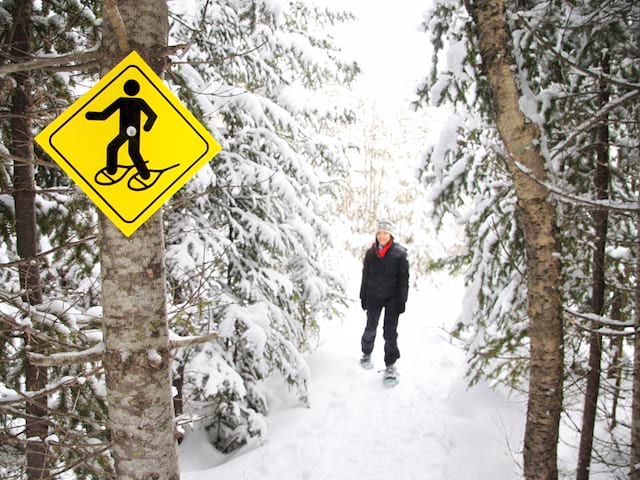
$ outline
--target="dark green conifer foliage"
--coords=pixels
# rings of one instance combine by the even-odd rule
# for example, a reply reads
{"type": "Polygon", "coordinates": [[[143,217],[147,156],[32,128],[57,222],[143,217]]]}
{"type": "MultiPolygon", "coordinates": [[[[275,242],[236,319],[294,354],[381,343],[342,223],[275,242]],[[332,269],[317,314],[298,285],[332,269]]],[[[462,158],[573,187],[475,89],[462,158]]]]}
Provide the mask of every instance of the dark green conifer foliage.
{"type": "Polygon", "coordinates": [[[343,294],[341,281],[327,270],[321,252],[331,247],[331,234],[320,214],[320,196],[332,193],[318,182],[319,177],[333,178],[345,175],[340,146],[317,135],[320,125],[348,120],[351,114],[331,105],[316,103],[312,96],[304,105],[290,95],[309,95],[329,82],[349,83],[357,72],[356,65],[343,61],[322,27],[350,18],[346,14],[322,10],[297,1],[290,2],[283,13],[255,3],[223,1],[214,6],[202,1],[195,16],[175,14],[173,31],[177,43],[191,43],[189,51],[175,57],[169,78],[180,87],[179,96],[193,105],[224,149],[177,198],[169,212],[168,249],[169,274],[172,289],[182,310],[191,312],[186,323],[183,314],[176,317],[175,329],[178,333],[221,331],[220,339],[214,343],[179,353],[176,363],[178,378],[181,371],[194,371],[189,365],[210,364],[209,371],[179,379],[182,386],[193,400],[184,415],[202,416],[212,443],[222,451],[231,451],[265,431],[261,418],[267,411],[267,402],[259,388],[262,379],[277,371],[306,404],[308,398],[305,367],[300,354],[311,347],[321,317],[332,317],[343,294]],[[185,262],[178,263],[171,258],[192,258],[193,268],[185,271],[185,262]],[[258,346],[253,336],[259,330],[265,335],[258,346]],[[196,197],[195,203],[182,204],[190,195],[196,197]]]}
{"type": "MultiPolygon", "coordinates": [[[[173,2],[171,42],[184,44],[168,60],[165,78],[191,111],[198,115],[225,149],[170,201],[165,210],[169,304],[173,332],[180,335],[200,335],[220,330],[219,340],[176,351],[174,372],[183,416],[179,422],[208,428],[212,442],[222,451],[231,451],[265,430],[262,418],[268,407],[259,387],[261,381],[276,370],[307,403],[306,368],[301,353],[313,345],[320,318],[333,316],[344,295],[342,280],[333,275],[320,254],[330,245],[331,232],[319,213],[320,197],[331,194],[330,181],[345,174],[341,146],[316,134],[322,125],[351,120],[352,113],[323,101],[302,101],[286,95],[306,95],[329,82],[349,83],[358,70],[355,64],[343,60],[321,26],[350,19],[346,14],[312,8],[305,2],[290,1],[284,15],[250,1],[220,2],[173,2]],[[184,5],[196,12],[193,18],[181,10],[184,5]],[[184,367],[206,365],[204,372],[184,367]],[[305,51],[317,52],[318,56],[305,56],[305,51]]],[[[16,338],[28,327],[46,340],[48,354],[86,350],[100,341],[101,304],[96,242],[97,216],[94,206],[36,146],[37,217],[45,300],[37,312],[45,320],[26,327],[29,309],[19,301],[13,210],[9,199],[12,160],[6,149],[6,101],[1,101],[0,126],[0,336],[0,383],[8,398],[19,391],[23,376],[24,345],[16,338]]],[[[71,2],[38,2],[31,48],[38,65],[29,71],[34,83],[34,135],[96,81],[100,69],[94,53],[101,41],[102,1],[82,0],[71,2]]],[[[51,451],[56,459],[55,472],[70,468],[81,478],[111,478],[112,473],[101,361],[80,364],[48,367],[51,384],[63,383],[48,395],[51,412],[51,451]]],[[[21,402],[5,403],[0,395],[0,447],[19,454],[23,439],[21,424],[24,413],[21,402]]],[[[15,62],[4,53],[0,59],[0,98],[5,99],[8,75],[15,62]]],[[[0,44],[5,46],[12,24],[6,8],[10,2],[0,2],[0,44]]]]}

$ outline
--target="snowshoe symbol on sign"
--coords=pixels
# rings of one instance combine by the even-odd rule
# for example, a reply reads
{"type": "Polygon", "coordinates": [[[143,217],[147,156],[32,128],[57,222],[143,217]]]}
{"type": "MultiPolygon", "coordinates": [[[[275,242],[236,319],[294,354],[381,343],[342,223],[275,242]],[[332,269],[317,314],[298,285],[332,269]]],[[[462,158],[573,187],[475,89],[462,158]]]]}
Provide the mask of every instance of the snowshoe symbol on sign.
{"type": "MultiPolygon", "coordinates": [[[[179,163],[162,169],[148,169],[149,175],[148,179],[143,179],[140,173],[136,173],[130,177],[127,183],[128,188],[133,191],[142,191],[152,187],[159,179],[162,174],[171,169],[179,166],[179,163]]],[[[118,164],[117,169],[115,173],[109,173],[107,167],[100,169],[95,175],[94,180],[96,184],[106,186],[115,185],[124,179],[136,165],[122,165],[118,164]]]]}
{"type": "Polygon", "coordinates": [[[153,215],[208,162],[221,151],[221,147],[208,131],[137,52],[131,52],[36,136],[35,140],[114,224],[128,237],[153,215]]]}
{"type": "Polygon", "coordinates": [[[106,150],[106,167],[97,172],[94,179],[97,184],[105,186],[114,185],[124,179],[132,168],[136,169],[137,173],[130,177],[127,184],[128,188],[133,191],[143,191],[153,186],[164,172],[180,165],[178,164],[162,169],[151,170],[147,166],[148,161],[144,160],[140,152],[141,114],[145,113],[146,119],[143,130],[148,133],[155,123],[157,116],[144,99],[135,97],[140,91],[140,85],[136,80],[130,79],[125,82],[123,89],[127,97],[121,97],[115,100],[102,111],[89,111],[84,115],[87,120],[105,121],[114,113],[119,112],[119,132],[108,144],[106,150]],[[128,143],[128,153],[133,164],[128,166],[117,164],[118,150],[126,143],[128,143]]]}

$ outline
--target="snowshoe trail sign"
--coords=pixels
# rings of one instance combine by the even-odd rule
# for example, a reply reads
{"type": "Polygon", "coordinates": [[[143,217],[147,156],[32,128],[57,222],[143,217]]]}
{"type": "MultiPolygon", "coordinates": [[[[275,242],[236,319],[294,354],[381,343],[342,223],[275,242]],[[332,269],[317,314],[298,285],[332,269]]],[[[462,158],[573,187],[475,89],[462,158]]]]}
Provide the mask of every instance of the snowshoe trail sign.
{"type": "Polygon", "coordinates": [[[219,153],[221,148],[217,142],[144,61],[137,52],[132,52],[80,98],[36,136],[35,140],[92,200],[109,219],[127,236],[131,235],[173,195],[206,163],[219,153]]]}

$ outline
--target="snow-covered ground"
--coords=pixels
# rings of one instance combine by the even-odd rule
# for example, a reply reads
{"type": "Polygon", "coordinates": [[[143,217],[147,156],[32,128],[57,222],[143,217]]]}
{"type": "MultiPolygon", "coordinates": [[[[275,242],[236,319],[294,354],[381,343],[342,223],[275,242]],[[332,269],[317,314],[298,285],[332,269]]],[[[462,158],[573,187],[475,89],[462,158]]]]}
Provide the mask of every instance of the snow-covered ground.
{"type": "Polygon", "coordinates": [[[203,434],[194,431],[181,445],[181,467],[183,480],[227,479],[240,480],[363,480],[496,479],[505,480],[521,478],[519,465],[525,415],[525,403],[520,399],[510,398],[481,384],[468,390],[464,379],[465,363],[464,352],[450,341],[445,331],[459,315],[463,288],[461,279],[441,275],[429,277],[418,289],[411,290],[406,313],[400,317],[399,341],[402,357],[397,364],[401,375],[399,385],[391,388],[383,386],[379,369],[383,368],[381,331],[374,352],[376,368],[367,371],[359,367],[359,341],[365,317],[356,300],[358,278],[350,278],[353,300],[343,321],[335,321],[324,326],[319,349],[309,356],[311,407],[303,408],[279,381],[269,384],[271,411],[268,420],[269,434],[264,443],[247,447],[228,457],[221,456],[208,446],[203,434]]]}

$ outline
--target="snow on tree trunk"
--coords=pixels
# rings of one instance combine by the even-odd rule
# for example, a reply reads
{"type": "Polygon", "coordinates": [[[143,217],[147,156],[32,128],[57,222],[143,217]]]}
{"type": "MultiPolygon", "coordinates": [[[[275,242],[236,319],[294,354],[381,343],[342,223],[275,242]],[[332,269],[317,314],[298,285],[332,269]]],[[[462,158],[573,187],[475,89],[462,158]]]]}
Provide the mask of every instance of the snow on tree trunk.
{"type": "Polygon", "coordinates": [[[536,146],[540,134],[536,126],[526,119],[519,107],[520,94],[514,77],[510,34],[507,27],[504,1],[470,1],[469,10],[478,28],[481,59],[493,94],[495,121],[508,153],[507,159],[518,201],[518,214],[523,227],[527,256],[527,287],[530,345],[530,372],[528,406],[524,444],[524,474],[526,479],[556,479],[558,475],[557,466],[557,448],[562,399],[563,347],[562,304],[560,289],[561,271],[556,215],[547,191],[537,182],[546,179],[544,160],[536,146]]]}
{"type": "Polygon", "coordinates": [[[174,434],[174,415],[171,391],[169,339],[165,301],[163,240],[161,214],[159,213],[149,219],[131,238],[126,238],[106,217],[101,217],[101,256],[104,305],[104,337],[106,348],[104,363],[107,379],[107,396],[109,407],[109,420],[117,471],[120,478],[142,479],[146,478],[169,479],[178,478],[177,452],[174,434]]]}
{"type": "MultiPolygon", "coordinates": [[[[166,302],[162,211],[153,216],[128,239],[109,220],[101,215],[101,256],[104,320],[103,332],[106,349],[104,361],[109,409],[109,424],[117,473],[119,479],[179,479],[177,448],[174,433],[174,416],[171,385],[169,337],[166,302]]],[[[129,44],[161,75],[164,62],[158,52],[167,45],[168,25],[167,2],[158,0],[119,0],[117,4],[129,44]]],[[[115,32],[109,23],[105,21],[104,48],[104,68],[108,70],[128,53],[119,50],[115,32]]]]}

